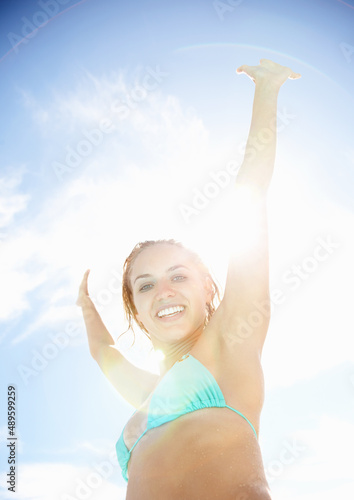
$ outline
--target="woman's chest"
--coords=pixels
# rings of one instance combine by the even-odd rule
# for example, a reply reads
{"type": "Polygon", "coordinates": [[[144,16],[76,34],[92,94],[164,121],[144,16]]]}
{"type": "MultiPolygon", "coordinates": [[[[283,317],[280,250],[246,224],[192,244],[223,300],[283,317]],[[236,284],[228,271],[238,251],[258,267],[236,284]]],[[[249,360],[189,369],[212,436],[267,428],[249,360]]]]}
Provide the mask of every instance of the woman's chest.
{"type": "Polygon", "coordinates": [[[140,437],[147,429],[149,407],[152,394],[149,397],[138,410],[134,413],[125,426],[123,434],[124,442],[129,451],[133,447],[136,442],[140,437]]]}

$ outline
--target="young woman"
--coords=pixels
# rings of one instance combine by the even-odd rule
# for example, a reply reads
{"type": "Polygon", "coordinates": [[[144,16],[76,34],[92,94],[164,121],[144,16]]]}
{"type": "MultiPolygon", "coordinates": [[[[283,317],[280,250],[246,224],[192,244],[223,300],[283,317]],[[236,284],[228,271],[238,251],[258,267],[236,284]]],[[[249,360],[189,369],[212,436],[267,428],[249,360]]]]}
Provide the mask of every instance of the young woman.
{"type": "Polygon", "coordinates": [[[117,444],[117,452],[123,475],[128,482],[126,499],[131,500],[214,500],[267,500],[271,498],[264,470],[258,439],[264,392],[261,356],[270,316],[266,198],[274,166],[276,143],[276,109],[279,89],[286,80],[301,77],[289,68],[264,59],[256,66],[241,66],[236,72],[246,74],[256,83],[251,126],[244,159],[237,176],[234,197],[236,204],[231,203],[227,215],[230,250],[230,256],[224,295],[216,310],[213,299],[220,293],[213,279],[196,254],[173,240],[148,241],[137,245],[125,262],[123,280],[123,300],[130,327],[133,319],[150,338],[154,349],[163,351],[159,376],[140,369],[129,362],[114,346],[114,340],[108,332],[88,295],[87,281],[89,272],[85,273],[79,292],[78,304],[82,309],[86,325],[91,354],[122,396],[137,409],[126,425],[117,444]]]}

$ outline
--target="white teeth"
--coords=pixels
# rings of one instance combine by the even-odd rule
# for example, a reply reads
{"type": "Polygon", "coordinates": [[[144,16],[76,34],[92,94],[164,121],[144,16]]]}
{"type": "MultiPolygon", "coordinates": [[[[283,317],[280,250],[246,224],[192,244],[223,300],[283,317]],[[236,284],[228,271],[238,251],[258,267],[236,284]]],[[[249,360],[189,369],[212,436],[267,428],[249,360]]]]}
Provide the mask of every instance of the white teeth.
{"type": "Polygon", "coordinates": [[[171,315],[175,313],[180,312],[184,310],[184,306],[175,306],[159,311],[158,316],[159,317],[163,317],[169,315],[171,315]]]}

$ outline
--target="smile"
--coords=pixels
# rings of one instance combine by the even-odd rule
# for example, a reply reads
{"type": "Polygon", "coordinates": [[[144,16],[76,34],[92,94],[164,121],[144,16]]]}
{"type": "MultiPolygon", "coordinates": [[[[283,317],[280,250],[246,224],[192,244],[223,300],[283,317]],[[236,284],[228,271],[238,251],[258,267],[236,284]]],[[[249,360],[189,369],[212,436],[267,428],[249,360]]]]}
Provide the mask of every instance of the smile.
{"type": "Polygon", "coordinates": [[[185,308],[184,306],[173,306],[159,311],[157,315],[159,318],[168,317],[174,316],[182,312],[185,308]]]}

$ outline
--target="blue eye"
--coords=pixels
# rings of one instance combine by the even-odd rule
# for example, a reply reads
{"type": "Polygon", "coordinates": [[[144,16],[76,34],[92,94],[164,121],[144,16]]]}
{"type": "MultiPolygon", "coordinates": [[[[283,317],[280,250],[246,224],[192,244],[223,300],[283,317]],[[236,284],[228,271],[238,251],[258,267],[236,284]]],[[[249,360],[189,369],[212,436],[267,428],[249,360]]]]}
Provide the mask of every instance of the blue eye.
{"type": "Polygon", "coordinates": [[[153,285],[149,284],[147,284],[143,286],[138,290],[141,291],[146,291],[148,288],[145,287],[150,287],[153,285]]]}
{"type": "MultiPolygon", "coordinates": [[[[144,284],[139,290],[140,292],[144,292],[150,290],[150,286],[151,288],[153,285],[153,284],[144,284]]],[[[172,278],[172,280],[181,281],[186,279],[186,277],[181,275],[177,275],[172,278]]]]}

